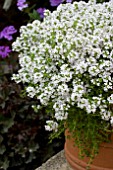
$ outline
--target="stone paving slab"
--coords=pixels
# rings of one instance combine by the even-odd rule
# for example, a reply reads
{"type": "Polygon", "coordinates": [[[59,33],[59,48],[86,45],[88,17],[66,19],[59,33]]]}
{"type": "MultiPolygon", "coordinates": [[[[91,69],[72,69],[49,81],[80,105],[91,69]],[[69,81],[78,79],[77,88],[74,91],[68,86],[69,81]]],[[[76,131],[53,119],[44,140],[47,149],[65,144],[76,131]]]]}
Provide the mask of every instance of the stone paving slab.
{"type": "Polygon", "coordinates": [[[66,161],[64,153],[64,150],[60,152],[59,153],[52,157],[43,164],[41,164],[43,165],[38,168],[34,170],[72,170],[66,161]]]}

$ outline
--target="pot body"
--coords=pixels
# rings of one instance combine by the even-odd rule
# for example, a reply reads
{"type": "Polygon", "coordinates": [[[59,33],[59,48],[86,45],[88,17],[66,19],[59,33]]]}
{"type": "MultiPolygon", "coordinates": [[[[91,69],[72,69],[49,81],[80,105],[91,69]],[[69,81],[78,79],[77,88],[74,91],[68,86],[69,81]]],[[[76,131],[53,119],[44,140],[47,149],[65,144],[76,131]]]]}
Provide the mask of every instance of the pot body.
{"type": "MultiPolygon", "coordinates": [[[[90,170],[113,170],[113,134],[112,136],[112,141],[109,143],[102,143],[100,147],[98,155],[94,158],[93,162],[90,166],[90,170]]],[[[74,147],[74,142],[72,138],[68,139],[66,138],[65,146],[64,149],[66,158],[68,163],[69,163],[73,170],[86,170],[87,164],[89,160],[89,158],[88,157],[84,157],[84,159],[80,159],[78,155],[79,155],[79,150],[75,145],[74,147]]],[[[66,131],[66,136],[68,135],[68,131],[66,131]]]]}

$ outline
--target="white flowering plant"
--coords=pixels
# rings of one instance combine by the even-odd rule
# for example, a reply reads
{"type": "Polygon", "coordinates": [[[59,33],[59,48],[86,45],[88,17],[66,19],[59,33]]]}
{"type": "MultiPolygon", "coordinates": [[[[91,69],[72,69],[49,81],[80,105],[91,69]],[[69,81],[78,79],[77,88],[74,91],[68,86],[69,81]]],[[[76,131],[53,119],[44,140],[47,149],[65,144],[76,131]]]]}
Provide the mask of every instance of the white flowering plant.
{"type": "Polygon", "coordinates": [[[94,156],[97,153],[99,144],[104,141],[108,141],[111,132],[113,121],[113,111],[112,107],[113,101],[113,6],[112,1],[104,3],[98,3],[89,1],[88,3],[81,1],[72,3],[58,5],[57,11],[51,12],[46,9],[43,23],[37,20],[32,23],[30,23],[25,26],[21,26],[20,35],[13,44],[13,50],[19,53],[19,58],[20,68],[17,74],[13,74],[12,79],[19,83],[23,83],[24,85],[26,94],[32,98],[36,98],[39,102],[38,106],[33,106],[35,110],[45,107],[49,116],[50,120],[47,120],[46,129],[50,131],[53,130],[56,134],[62,131],[62,125],[66,128],[68,127],[83,155],[91,156],[94,152],[94,156]]]}

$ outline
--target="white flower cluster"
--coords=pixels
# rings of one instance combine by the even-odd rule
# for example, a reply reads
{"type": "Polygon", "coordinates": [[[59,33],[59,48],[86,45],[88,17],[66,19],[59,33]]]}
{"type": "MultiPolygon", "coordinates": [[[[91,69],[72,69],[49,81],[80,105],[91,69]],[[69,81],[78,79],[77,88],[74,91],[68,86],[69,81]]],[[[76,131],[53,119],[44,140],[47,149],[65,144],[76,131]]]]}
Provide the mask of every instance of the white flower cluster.
{"type": "Polygon", "coordinates": [[[87,114],[99,112],[103,119],[107,120],[113,117],[111,116],[112,112],[109,110],[109,106],[113,101],[112,93],[113,81],[113,6],[112,1],[103,4],[88,2],[88,3],[80,1],[72,4],[62,4],[58,6],[57,10],[52,13],[46,9],[43,23],[37,20],[30,24],[21,27],[20,32],[20,36],[13,44],[13,50],[19,52],[19,62],[21,67],[17,75],[13,74],[13,78],[18,83],[20,82],[25,83],[28,96],[35,97],[40,100],[41,104],[47,106],[50,101],[52,101],[55,114],[56,122],[52,121],[47,122],[47,129],[51,130],[57,128],[57,121],[67,119],[68,115],[68,111],[71,106],[74,105],[82,109],[86,110],[87,114]]]}

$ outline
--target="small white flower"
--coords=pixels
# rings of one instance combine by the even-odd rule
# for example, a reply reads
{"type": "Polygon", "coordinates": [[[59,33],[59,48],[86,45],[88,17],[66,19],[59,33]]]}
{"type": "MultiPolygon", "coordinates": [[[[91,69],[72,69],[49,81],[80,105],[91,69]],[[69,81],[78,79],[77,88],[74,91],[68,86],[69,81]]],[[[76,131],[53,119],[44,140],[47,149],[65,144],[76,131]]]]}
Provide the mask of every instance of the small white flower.
{"type": "Polygon", "coordinates": [[[27,92],[29,97],[33,98],[35,95],[35,88],[30,86],[26,88],[26,92],[27,92]]]}
{"type": "Polygon", "coordinates": [[[111,125],[113,128],[113,117],[112,115],[110,119],[111,125]]]}
{"type": "Polygon", "coordinates": [[[49,131],[55,130],[53,131],[57,132],[58,127],[58,123],[53,121],[54,120],[49,120],[47,121],[46,122],[47,125],[45,125],[45,129],[49,131]]]}
{"type": "Polygon", "coordinates": [[[110,94],[112,95],[107,98],[107,99],[110,104],[113,104],[113,94],[110,94]]]}

